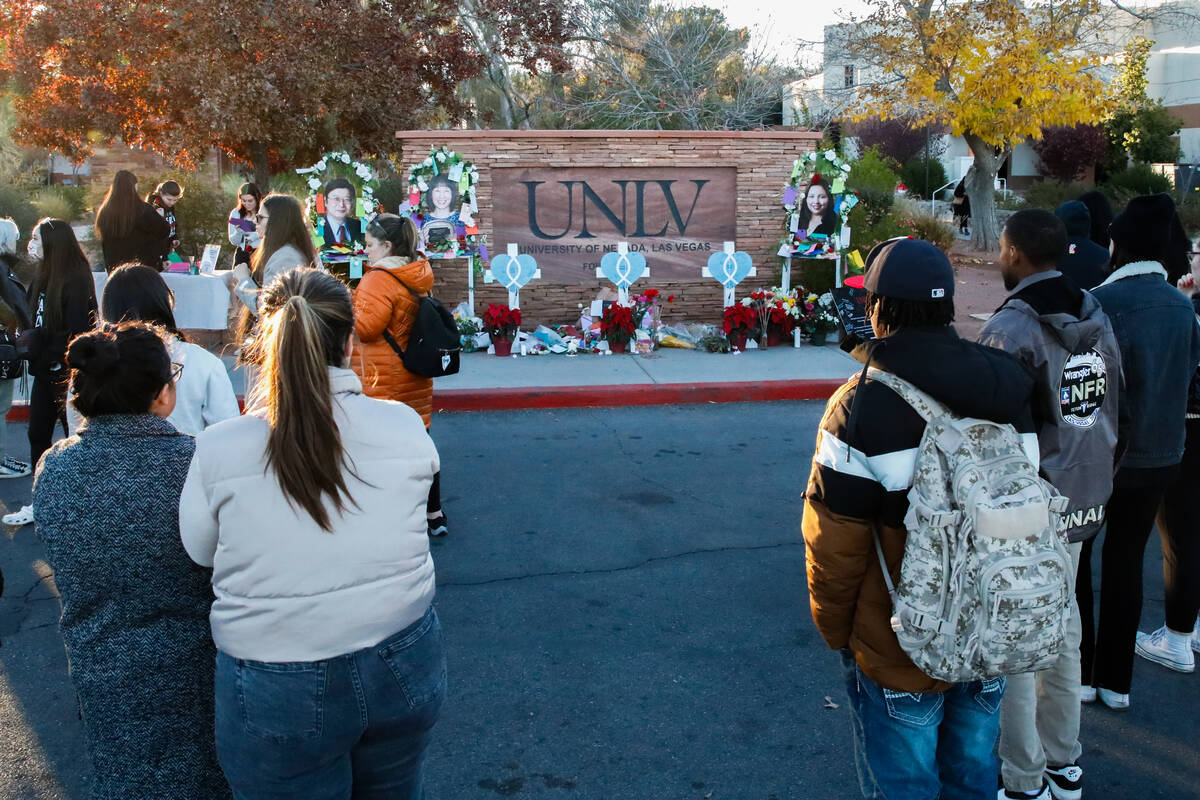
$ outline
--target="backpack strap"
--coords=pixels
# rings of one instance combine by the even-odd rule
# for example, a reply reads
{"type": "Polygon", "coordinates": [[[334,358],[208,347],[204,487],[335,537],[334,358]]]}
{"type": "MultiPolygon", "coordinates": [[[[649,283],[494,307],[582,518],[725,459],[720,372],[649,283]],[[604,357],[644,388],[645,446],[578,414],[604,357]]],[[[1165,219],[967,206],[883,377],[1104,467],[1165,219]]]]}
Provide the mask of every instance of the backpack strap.
{"type": "MultiPolygon", "coordinates": [[[[402,280],[388,269],[376,267],[368,270],[367,272],[380,272],[390,277],[398,283],[411,294],[419,300],[423,296],[417,293],[402,280]]],[[[389,345],[399,357],[403,360],[404,356],[404,352],[399,346],[397,342],[385,326],[382,332],[382,336],[389,345]]]]}
{"type": "Polygon", "coordinates": [[[949,409],[943,404],[917,388],[909,382],[891,373],[871,367],[867,372],[870,378],[886,385],[894,391],[927,422],[949,414],[949,409]]]}

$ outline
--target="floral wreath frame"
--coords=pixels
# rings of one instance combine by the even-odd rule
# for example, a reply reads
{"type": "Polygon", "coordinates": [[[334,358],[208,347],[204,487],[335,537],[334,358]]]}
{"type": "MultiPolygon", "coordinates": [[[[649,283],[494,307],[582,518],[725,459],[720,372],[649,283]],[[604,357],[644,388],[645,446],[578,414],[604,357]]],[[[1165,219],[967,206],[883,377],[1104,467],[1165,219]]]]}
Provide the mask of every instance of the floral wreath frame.
{"type": "MultiPolygon", "coordinates": [[[[345,151],[335,151],[324,154],[320,160],[309,167],[295,170],[297,174],[308,176],[306,182],[309,190],[305,208],[305,212],[316,239],[323,244],[320,232],[322,214],[317,211],[317,197],[325,181],[321,179],[327,172],[330,161],[350,166],[360,181],[355,212],[362,210],[363,230],[380,211],[374,194],[379,185],[378,178],[373,167],[365,163],[356,161],[345,151]]],[[[332,249],[349,252],[360,248],[346,248],[338,246],[332,249]]]]}
{"type": "Polygon", "coordinates": [[[828,180],[834,197],[838,198],[835,210],[840,218],[840,227],[847,226],[851,209],[858,203],[857,191],[847,190],[846,183],[852,170],[852,165],[840,157],[834,149],[828,149],[823,152],[813,151],[795,160],[785,191],[790,188],[796,192],[794,202],[782,204],[785,211],[785,225],[789,230],[781,243],[781,253],[786,248],[793,257],[819,257],[843,251],[840,236],[818,241],[809,238],[797,239],[796,232],[790,231],[790,220],[804,201],[804,197],[812,175],[818,175],[828,180]]]}
{"type": "MultiPolygon", "coordinates": [[[[478,213],[477,186],[479,179],[478,169],[468,160],[445,146],[433,148],[424,160],[410,166],[408,176],[409,198],[400,208],[400,213],[410,216],[420,230],[427,220],[427,216],[431,211],[428,195],[429,182],[443,174],[453,182],[457,182],[460,206],[468,205],[473,215],[478,213]]],[[[439,258],[449,258],[467,255],[471,256],[475,269],[479,270],[486,255],[486,237],[479,233],[477,221],[471,225],[462,226],[462,232],[457,232],[460,225],[456,225],[456,236],[443,247],[426,245],[425,249],[428,255],[439,258]]]]}

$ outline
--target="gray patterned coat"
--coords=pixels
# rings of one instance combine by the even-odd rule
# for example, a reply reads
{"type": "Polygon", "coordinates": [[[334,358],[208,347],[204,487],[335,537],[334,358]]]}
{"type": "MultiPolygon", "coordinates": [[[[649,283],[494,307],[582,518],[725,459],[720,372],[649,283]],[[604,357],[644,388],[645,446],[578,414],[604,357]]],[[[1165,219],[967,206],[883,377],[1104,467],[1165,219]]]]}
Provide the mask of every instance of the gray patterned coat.
{"type": "Polygon", "coordinates": [[[36,474],[33,502],[38,533],[45,543],[62,601],[61,628],[81,709],[94,773],[93,800],[205,800],[231,797],[216,760],[213,741],[213,676],[215,652],[206,618],[212,601],[209,573],[193,563],[182,548],[178,525],[178,501],[194,449],[194,440],[155,415],[101,415],[87,420],[76,435],[55,444],[46,454],[36,474]]]}

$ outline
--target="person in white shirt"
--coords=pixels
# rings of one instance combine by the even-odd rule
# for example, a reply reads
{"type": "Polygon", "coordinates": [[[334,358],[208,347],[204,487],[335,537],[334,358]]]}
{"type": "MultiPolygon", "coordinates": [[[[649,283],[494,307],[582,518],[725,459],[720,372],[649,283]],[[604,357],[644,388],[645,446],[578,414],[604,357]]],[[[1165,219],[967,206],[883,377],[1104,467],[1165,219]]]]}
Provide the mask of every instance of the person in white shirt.
{"type": "MultiPolygon", "coordinates": [[[[101,316],[107,322],[144,321],[165,328],[165,338],[172,362],[183,367],[176,383],[177,400],[174,410],[167,419],[181,432],[194,436],[207,427],[223,420],[239,416],[241,411],[226,368],[219,358],[202,347],[187,341],[175,324],[172,293],[159,273],[144,265],[128,264],[119,267],[110,274],[105,284],[101,301],[101,316]]],[[[78,427],[78,413],[71,405],[69,412],[72,431],[78,427]]]]}
{"type": "Polygon", "coordinates": [[[421,799],[424,755],[446,691],[446,671],[440,624],[432,605],[436,581],[426,530],[426,501],[440,459],[419,415],[405,404],[365,397],[360,380],[348,367],[354,316],[349,289],[327,272],[295,268],[262,289],[255,359],[262,365],[258,396],[247,414],[201,432],[179,504],[183,547],[197,564],[213,569],[212,635],[218,650],[215,685],[216,743],[220,763],[236,797],[284,797],[295,799],[360,796],[421,799]]]}

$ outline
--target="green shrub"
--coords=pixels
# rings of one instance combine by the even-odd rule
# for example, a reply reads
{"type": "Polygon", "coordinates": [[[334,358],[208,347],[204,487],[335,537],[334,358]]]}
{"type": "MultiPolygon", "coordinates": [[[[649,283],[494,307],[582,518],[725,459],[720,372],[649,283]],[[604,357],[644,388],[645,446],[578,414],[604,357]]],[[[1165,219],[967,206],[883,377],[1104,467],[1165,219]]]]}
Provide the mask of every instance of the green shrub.
{"type": "Polygon", "coordinates": [[[379,187],[375,194],[376,198],[382,205],[387,213],[395,213],[401,204],[407,200],[409,192],[407,180],[401,177],[392,176],[381,180],[379,187]]]}
{"type": "Polygon", "coordinates": [[[1027,200],[1011,190],[1006,194],[999,191],[994,191],[993,196],[995,207],[999,210],[1015,211],[1027,206],[1027,200]]]}
{"type": "Polygon", "coordinates": [[[1177,204],[1177,209],[1182,223],[1189,236],[1194,239],[1200,235],[1200,201],[1189,198],[1177,204]]]}
{"type": "Polygon", "coordinates": [[[1101,188],[1113,203],[1114,207],[1125,205],[1131,197],[1164,192],[1170,193],[1173,189],[1171,179],[1156,172],[1147,164],[1133,164],[1125,169],[1111,174],[1101,188]]]}
{"type": "Polygon", "coordinates": [[[929,199],[932,192],[948,182],[944,167],[939,159],[912,158],[899,167],[899,179],[906,185],[909,197],[929,199]],[[928,164],[928,182],[926,178],[926,168],[928,164]]]}
{"type": "Polygon", "coordinates": [[[955,231],[949,224],[933,216],[918,209],[906,209],[898,223],[908,228],[911,236],[931,242],[947,253],[956,240],[955,231]]]}
{"type": "Polygon", "coordinates": [[[11,217],[17,225],[22,235],[21,242],[27,242],[32,228],[42,216],[26,191],[16,185],[0,185],[0,217],[11,217]]]}
{"type": "Polygon", "coordinates": [[[1029,207],[1047,210],[1052,212],[1061,204],[1075,199],[1094,188],[1080,182],[1065,183],[1052,180],[1035,181],[1024,193],[1026,203],[1029,207]]]}
{"type": "Polygon", "coordinates": [[[87,210],[87,190],[81,186],[52,186],[43,188],[34,193],[32,201],[41,215],[73,222],[83,217],[87,210]]]}

